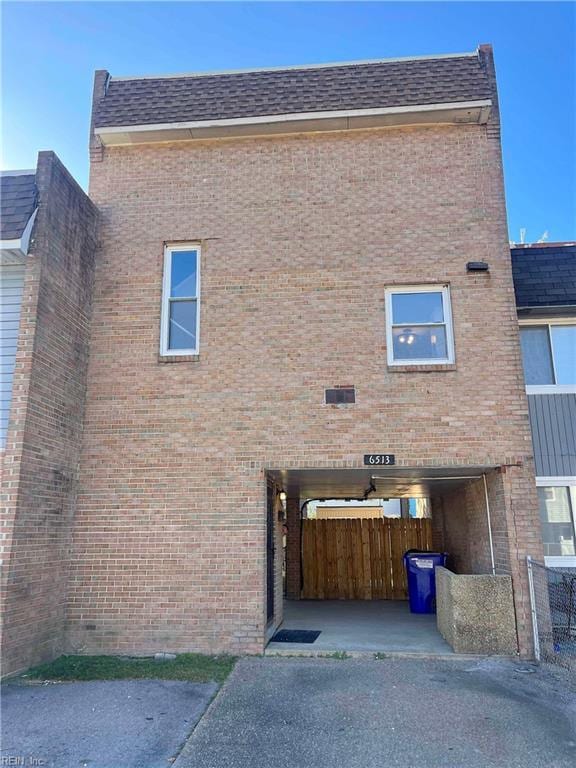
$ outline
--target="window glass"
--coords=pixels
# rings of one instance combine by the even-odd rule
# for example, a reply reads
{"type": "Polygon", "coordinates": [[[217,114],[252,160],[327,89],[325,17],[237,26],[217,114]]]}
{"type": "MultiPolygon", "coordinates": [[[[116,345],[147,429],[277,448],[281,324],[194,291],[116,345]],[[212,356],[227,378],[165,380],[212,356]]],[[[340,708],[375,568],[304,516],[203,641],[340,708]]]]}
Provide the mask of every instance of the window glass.
{"type": "Polygon", "coordinates": [[[431,292],[411,293],[397,293],[392,295],[392,320],[393,324],[400,324],[411,323],[415,324],[432,323],[444,323],[444,318],[442,292],[431,292]]]}
{"type": "Polygon", "coordinates": [[[196,300],[191,301],[180,301],[170,302],[169,329],[169,350],[196,349],[196,300]]]}
{"type": "Polygon", "coordinates": [[[394,360],[403,360],[434,359],[436,358],[446,359],[448,355],[445,326],[440,326],[396,326],[392,328],[394,360]]]}
{"type": "Polygon", "coordinates": [[[520,335],[524,372],[526,384],[531,385],[554,384],[554,377],[548,330],[546,325],[520,328],[520,335]]]}
{"type": "Polygon", "coordinates": [[[538,494],[545,556],[570,556],[576,554],[575,539],[575,533],[568,487],[538,487],[538,494]]]}
{"type": "Polygon", "coordinates": [[[576,325],[553,325],[550,326],[556,376],[556,384],[576,384],[576,325]]]}
{"type": "Polygon", "coordinates": [[[175,298],[182,297],[196,297],[196,276],[197,252],[193,250],[191,251],[173,251],[171,258],[171,297],[175,298]]]}

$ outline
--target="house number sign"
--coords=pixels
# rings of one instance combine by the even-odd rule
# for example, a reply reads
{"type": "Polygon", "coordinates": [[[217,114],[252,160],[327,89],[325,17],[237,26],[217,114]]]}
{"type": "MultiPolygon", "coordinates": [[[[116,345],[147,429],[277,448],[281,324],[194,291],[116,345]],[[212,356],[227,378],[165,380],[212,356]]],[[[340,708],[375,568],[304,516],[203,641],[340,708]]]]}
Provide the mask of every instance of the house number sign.
{"type": "Polygon", "coordinates": [[[390,466],[395,464],[395,455],[391,454],[364,454],[364,465],[375,466],[390,466]]]}

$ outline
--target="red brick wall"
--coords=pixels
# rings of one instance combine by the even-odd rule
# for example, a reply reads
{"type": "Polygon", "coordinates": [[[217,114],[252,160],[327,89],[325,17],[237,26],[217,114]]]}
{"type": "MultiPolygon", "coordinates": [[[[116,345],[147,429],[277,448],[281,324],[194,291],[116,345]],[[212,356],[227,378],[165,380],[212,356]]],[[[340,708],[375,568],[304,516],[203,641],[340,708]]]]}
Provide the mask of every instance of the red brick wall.
{"type": "Polygon", "coordinates": [[[57,655],[62,649],[66,596],[67,564],[78,474],[78,464],[84,407],[94,255],[96,244],[96,209],[51,151],[39,154],[37,173],[39,207],[31,247],[27,259],[9,429],[3,463],[2,494],[4,508],[3,533],[2,612],[3,616],[2,671],[6,674],[57,655]]]}
{"type": "MultiPolygon", "coordinates": [[[[265,620],[265,468],[359,466],[363,453],[386,447],[401,465],[503,464],[526,460],[532,453],[520,359],[507,236],[497,126],[395,128],[361,132],[98,149],[92,166],[91,194],[103,213],[103,253],[97,268],[85,432],[69,594],[69,647],[79,650],[149,652],[160,650],[261,651],[265,620]],[[456,364],[443,370],[397,371],[386,367],[384,292],[389,285],[450,282],[455,331],[456,364]],[[198,360],[166,364],[158,359],[163,241],[199,241],[202,246],[201,350],[198,360]],[[356,385],[356,405],[343,408],[323,405],[324,388],[340,383],[356,385]],[[466,274],[465,263],[471,260],[487,260],[490,274],[466,274]]],[[[522,502],[524,527],[537,526],[533,490],[513,479],[514,493],[522,502]]]]}

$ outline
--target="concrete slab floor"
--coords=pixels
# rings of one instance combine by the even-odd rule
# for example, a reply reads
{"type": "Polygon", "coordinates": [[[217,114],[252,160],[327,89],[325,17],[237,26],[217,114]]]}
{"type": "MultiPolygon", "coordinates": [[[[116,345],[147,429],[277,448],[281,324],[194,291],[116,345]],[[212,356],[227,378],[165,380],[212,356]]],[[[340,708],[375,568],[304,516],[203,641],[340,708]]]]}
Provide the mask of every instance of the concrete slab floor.
{"type": "Polygon", "coordinates": [[[282,629],[320,630],[322,634],[311,644],[269,642],[266,652],[288,651],[375,652],[395,652],[452,655],[453,651],[437,630],[435,615],[425,615],[411,614],[407,602],[386,600],[370,601],[285,601],[282,629]]]}

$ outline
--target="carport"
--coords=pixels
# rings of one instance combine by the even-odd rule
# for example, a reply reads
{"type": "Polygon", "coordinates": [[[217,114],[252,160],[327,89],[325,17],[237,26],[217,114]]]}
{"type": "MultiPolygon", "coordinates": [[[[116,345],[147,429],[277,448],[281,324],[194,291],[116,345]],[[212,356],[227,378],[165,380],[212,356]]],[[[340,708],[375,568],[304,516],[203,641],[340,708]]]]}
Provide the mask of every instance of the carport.
{"type": "Polygon", "coordinates": [[[495,574],[497,557],[494,540],[494,515],[496,519],[497,537],[501,543],[502,529],[493,508],[498,495],[499,470],[492,465],[454,466],[331,468],[269,470],[268,477],[280,497],[285,500],[284,511],[271,518],[271,524],[282,520],[269,553],[269,584],[273,560],[276,588],[268,635],[270,640],[278,629],[321,632],[313,642],[269,643],[267,651],[351,652],[356,651],[438,654],[451,653],[452,649],[438,631],[435,615],[416,615],[409,612],[402,556],[405,550],[415,548],[448,552],[450,569],[459,573],[495,574]],[[408,518],[387,520],[313,520],[306,518],[309,500],[422,499],[430,499],[431,519],[421,520],[408,518]],[[279,588],[279,569],[284,577],[279,588]]]}

